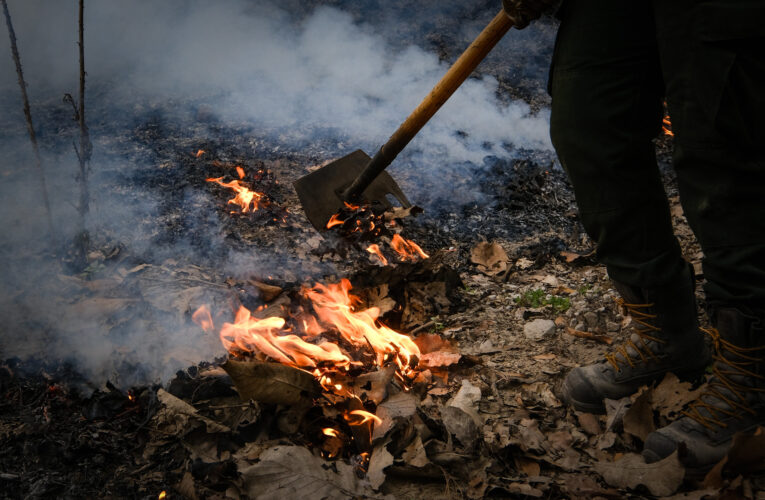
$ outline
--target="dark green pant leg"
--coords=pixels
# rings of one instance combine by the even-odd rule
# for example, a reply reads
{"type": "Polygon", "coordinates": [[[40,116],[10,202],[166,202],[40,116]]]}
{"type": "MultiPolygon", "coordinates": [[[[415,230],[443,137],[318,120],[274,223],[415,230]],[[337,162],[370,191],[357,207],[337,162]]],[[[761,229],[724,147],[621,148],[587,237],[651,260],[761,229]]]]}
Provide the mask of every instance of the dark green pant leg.
{"type": "Polygon", "coordinates": [[[654,4],[660,57],[667,86],[667,99],[675,135],[674,165],[677,172],[683,209],[705,253],[704,266],[707,300],[712,304],[765,310],[765,2],[754,0],[676,0],[671,2],[656,0],[654,4]]]}
{"type": "Polygon", "coordinates": [[[560,11],[561,22],[551,72],[552,113],[551,118],[551,137],[561,162],[573,185],[584,227],[597,244],[599,260],[606,265],[611,277],[626,284],[645,288],[659,286],[673,280],[683,272],[684,264],[677,241],[673,233],[667,201],[656,162],[653,140],[659,129],[663,93],[651,5],[629,0],[565,0],[560,11]]]}

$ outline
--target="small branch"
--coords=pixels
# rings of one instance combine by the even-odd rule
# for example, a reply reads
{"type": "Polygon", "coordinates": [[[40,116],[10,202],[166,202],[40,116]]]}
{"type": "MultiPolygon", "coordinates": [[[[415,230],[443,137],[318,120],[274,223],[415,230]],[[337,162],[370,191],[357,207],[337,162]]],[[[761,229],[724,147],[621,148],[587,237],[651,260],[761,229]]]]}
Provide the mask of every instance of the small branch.
{"type": "Polygon", "coordinates": [[[9,34],[12,54],[16,69],[23,102],[23,109],[31,142],[33,147],[37,173],[40,183],[41,194],[46,213],[49,235],[53,239],[54,233],[51,210],[47,191],[47,187],[40,154],[32,119],[30,106],[26,88],[26,83],[23,76],[23,72],[17,45],[16,38],[6,0],[0,0],[2,4],[4,14],[9,34]]]}
{"type": "Polygon", "coordinates": [[[592,340],[608,345],[611,345],[614,340],[610,337],[605,335],[596,334],[588,332],[577,330],[567,326],[566,331],[567,333],[573,336],[585,339],[592,340]]]}

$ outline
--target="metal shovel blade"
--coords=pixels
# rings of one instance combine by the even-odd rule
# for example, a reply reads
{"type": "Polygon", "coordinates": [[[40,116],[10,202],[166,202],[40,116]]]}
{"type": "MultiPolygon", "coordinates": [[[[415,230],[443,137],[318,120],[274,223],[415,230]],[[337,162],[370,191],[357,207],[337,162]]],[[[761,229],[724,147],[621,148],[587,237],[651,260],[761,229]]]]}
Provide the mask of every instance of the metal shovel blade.
{"type": "MultiPolygon", "coordinates": [[[[295,181],[294,186],[307,217],[313,226],[320,231],[326,230],[326,225],[332,215],[338,213],[343,206],[344,201],[340,195],[361,173],[372,159],[363,150],[357,150],[295,181]]],[[[380,203],[387,209],[393,206],[388,196],[392,196],[405,208],[409,208],[411,204],[395,181],[387,172],[383,171],[371,183],[364,191],[362,200],[371,204],[380,203]]]]}

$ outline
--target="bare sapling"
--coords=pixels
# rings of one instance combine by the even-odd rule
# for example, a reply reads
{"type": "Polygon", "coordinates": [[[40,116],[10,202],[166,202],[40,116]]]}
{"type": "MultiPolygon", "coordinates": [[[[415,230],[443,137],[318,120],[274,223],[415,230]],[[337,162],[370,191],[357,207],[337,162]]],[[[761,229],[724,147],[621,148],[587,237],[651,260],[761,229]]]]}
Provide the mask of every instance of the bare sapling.
{"type": "Polygon", "coordinates": [[[44,206],[46,215],[49,238],[54,239],[54,232],[51,211],[44,172],[35,130],[33,124],[28,96],[18,49],[15,33],[6,0],[0,0],[2,4],[4,14],[9,34],[12,56],[16,69],[23,102],[23,109],[26,120],[29,135],[32,145],[35,157],[35,168],[38,179],[40,183],[40,193],[44,206]]]}

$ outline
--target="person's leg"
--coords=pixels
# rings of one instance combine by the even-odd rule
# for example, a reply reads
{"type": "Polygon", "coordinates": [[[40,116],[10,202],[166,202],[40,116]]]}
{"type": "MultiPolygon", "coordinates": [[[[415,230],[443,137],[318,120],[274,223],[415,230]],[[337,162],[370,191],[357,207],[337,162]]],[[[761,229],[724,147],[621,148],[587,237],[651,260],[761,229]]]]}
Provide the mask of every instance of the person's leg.
{"type": "Polygon", "coordinates": [[[589,235],[596,241],[599,261],[605,264],[637,326],[630,340],[601,363],[575,369],[568,374],[561,390],[562,398],[581,411],[603,411],[603,398],[619,398],[630,394],[644,384],[662,377],[672,368],[681,376],[693,377],[699,374],[705,363],[703,343],[698,327],[692,273],[681,255],[679,245],[673,233],[667,201],[656,162],[653,140],[660,129],[663,91],[651,6],[627,0],[565,0],[560,13],[561,21],[552,67],[550,88],[552,97],[551,137],[562,164],[573,184],[582,222],[589,235]]]}
{"type": "Polygon", "coordinates": [[[684,441],[687,454],[680,458],[690,467],[705,470],[724,457],[734,433],[747,431],[765,423],[765,59],[765,3],[752,1],[704,2],[686,0],[674,2],[656,1],[657,37],[667,89],[667,98],[675,136],[675,165],[685,214],[704,251],[705,290],[713,324],[716,349],[714,373],[707,393],[689,407],[686,417],[648,436],[644,453],[647,459],[656,460],[671,453],[684,441]]]}

